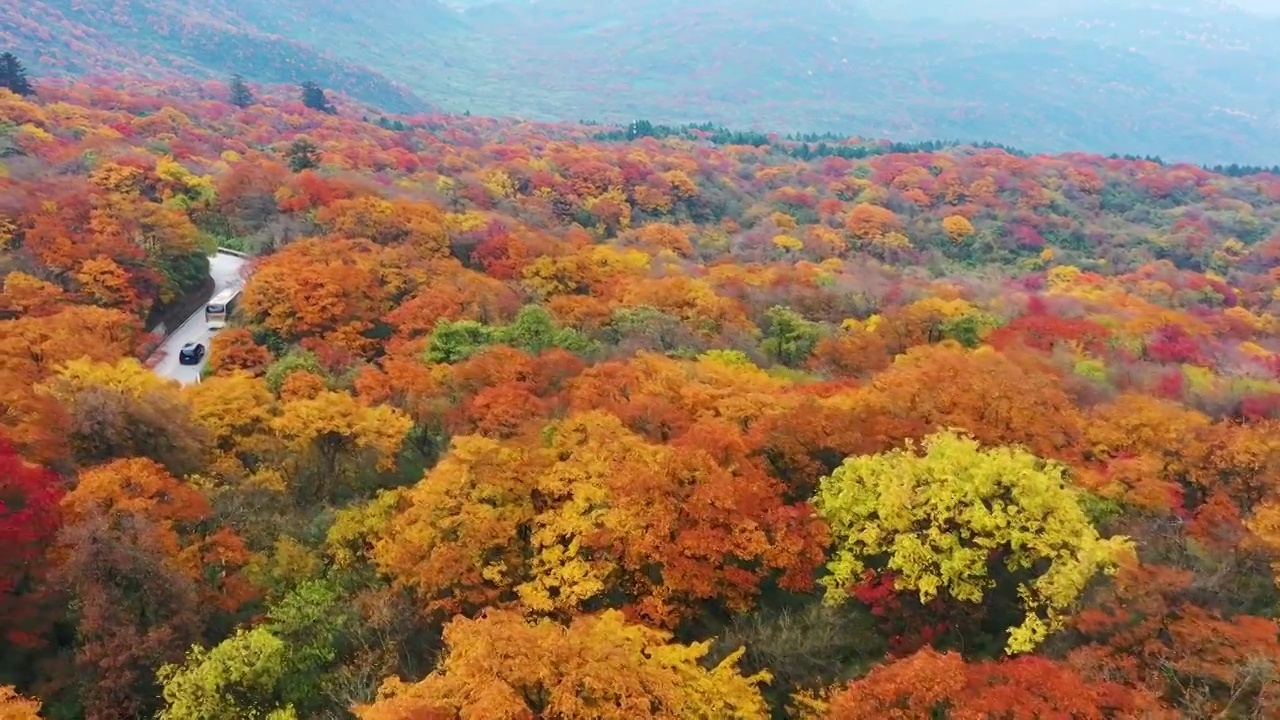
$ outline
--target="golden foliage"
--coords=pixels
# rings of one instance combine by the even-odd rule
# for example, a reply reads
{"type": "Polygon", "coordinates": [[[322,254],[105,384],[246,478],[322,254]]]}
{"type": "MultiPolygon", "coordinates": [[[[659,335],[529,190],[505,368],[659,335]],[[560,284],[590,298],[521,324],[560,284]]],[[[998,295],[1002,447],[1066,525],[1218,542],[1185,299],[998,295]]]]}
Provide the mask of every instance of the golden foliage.
{"type": "Polygon", "coordinates": [[[412,684],[393,678],[384,683],[375,702],[353,709],[359,720],[402,720],[406,718],[482,717],[494,720],[517,720],[537,716],[577,719],[628,720],[635,718],[762,720],[770,715],[757,687],[770,681],[767,672],[744,677],[736,666],[742,651],[730,655],[709,670],[699,662],[709,651],[709,643],[682,645],[672,643],[669,634],[627,623],[617,611],[575,618],[566,628],[549,620],[528,621],[516,612],[491,611],[476,620],[457,618],[443,631],[446,650],[438,669],[421,681],[412,684]]]}

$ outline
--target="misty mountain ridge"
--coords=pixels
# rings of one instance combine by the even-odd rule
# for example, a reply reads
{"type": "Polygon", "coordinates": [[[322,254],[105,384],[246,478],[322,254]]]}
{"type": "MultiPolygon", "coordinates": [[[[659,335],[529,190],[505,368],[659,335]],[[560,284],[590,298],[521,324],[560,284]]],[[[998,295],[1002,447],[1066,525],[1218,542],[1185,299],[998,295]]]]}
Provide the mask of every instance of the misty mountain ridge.
{"type": "Polygon", "coordinates": [[[150,75],[224,76],[237,71],[259,82],[295,82],[307,78],[395,113],[437,107],[542,120],[713,122],[748,130],[837,132],[910,141],[935,138],[995,141],[1031,150],[1148,154],[1207,163],[1276,164],[1280,159],[1280,21],[1219,0],[1081,0],[1068,6],[1047,0],[970,0],[960,11],[954,2],[923,0],[908,6],[857,0],[822,0],[790,6],[759,0],[653,0],[641,3],[618,0],[370,0],[356,5],[330,0],[211,0],[126,0],[98,5],[65,0],[1,0],[0,43],[27,58],[37,74],[85,74],[116,69],[150,75]]]}

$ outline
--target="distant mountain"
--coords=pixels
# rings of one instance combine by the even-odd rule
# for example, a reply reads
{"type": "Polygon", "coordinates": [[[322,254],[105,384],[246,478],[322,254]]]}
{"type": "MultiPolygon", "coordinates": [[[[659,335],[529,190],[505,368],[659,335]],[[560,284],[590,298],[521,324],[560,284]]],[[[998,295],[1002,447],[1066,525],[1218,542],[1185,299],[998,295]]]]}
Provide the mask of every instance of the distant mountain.
{"type": "Polygon", "coordinates": [[[89,72],[105,68],[223,75],[237,70],[259,81],[282,82],[313,76],[335,89],[395,111],[434,103],[448,109],[546,119],[709,121],[741,128],[786,131],[830,131],[905,140],[936,138],[997,141],[1035,151],[1082,150],[1153,155],[1212,163],[1280,164],[1280,20],[1247,13],[1228,0],[923,0],[892,4],[874,0],[812,0],[794,3],[753,0],[371,0],[355,3],[333,0],[103,0],[0,0],[0,43],[32,59],[36,72],[89,72]]]}
{"type": "MultiPolygon", "coordinates": [[[[369,38],[384,34],[387,27],[399,27],[404,36],[413,36],[418,27],[388,19],[381,11],[402,15],[411,8],[417,18],[431,5],[430,0],[377,0],[361,3],[359,15],[337,0],[202,0],[0,0],[0,45],[28,58],[36,74],[93,74],[125,71],[161,77],[174,75],[225,76],[237,71],[260,82],[291,83],[310,78],[323,79],[327,86],[395,112],[425,109],[429,104],[410,87],[377,68],[378,58],[369,46],[369,38]]],[[[456,12],[440,7],[440,18],[460,22],[456,12]]]]}
{"type": "Polygon", "coordinates": [[[931,138],[990,139],[1035,150],[1084,149],[1216,162],[1278,162],[1280,153],[1280,24],[1209,2],[1150,3],[1133,0],[919,0],[909,3],[818,0],[802,3],[776,3],[763,0],[592,0],[513,1],[476,6],[465,13],[474,28],[520,59],[501,77],[516,102],[542,115],[718,121],[763,129],[833,130],[910,140],[931,138]],[[555,102],[539,102],[554,92],[555,102]]]}

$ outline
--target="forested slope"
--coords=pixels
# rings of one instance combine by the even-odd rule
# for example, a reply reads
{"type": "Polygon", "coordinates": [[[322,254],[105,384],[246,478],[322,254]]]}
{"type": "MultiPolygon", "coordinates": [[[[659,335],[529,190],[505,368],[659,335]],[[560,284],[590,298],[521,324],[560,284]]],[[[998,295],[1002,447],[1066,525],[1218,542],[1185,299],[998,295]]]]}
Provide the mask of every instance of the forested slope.
{"type": "Polygon", "coordinates": [[[41,75],[121,72],[173,79],[180,75],[224,78],[238,72],[259,83],[312,80],[393,111],[417,111],[430,105],[458,112],[555,120],[714,122],[765,131],[850,133],[915,141],[938,138],[997,141],[1037,151],[1087,150],[1217,164],[1280,164],[1280,85],[1273,70],[1280,61],[1280,19],[1245,13],[1219,0],[1117,0],[1078,2],[991,0],[897,3],[851,0],[782,4],[753,0],[563,0],[468,2],[461,8],[433,0],[367,0],[357,5],[329,0],[117,0],[109,3],[62,0],[0,0],[0,47],[26,56],[41,75]]]}
{"type": "MultiPolygon", "coordinates": [[[[411,112],[428,108],[428,104],[405,83],[396,81],[368,57],[353,57],[351,42],[367,52],[369,38],[384,36],[396,24],[355,21],[369,15],[370,9],[390,4],[390,0],[364,4],[351,25],[334,15],[342,5],[322,2],[245,3],[228,0],[194,3],[177,0],[142,0],[135,2],[70,2],[66,0],[7,0],[0,4],[0,46],[30,58],[34,70],[44,75],[98,75],[130,72],[134,75],[175,80],[193,76],[225,78],[239,72],[261,82],[280,83],[319,80],[364,101],[376,103],[391,110],[411,112]],[[308,28],[319,28],[324,34],[307,34],[308,28]]],[[[422,27],[402,22],[397,26],[421,41],[422,27]]],[[[428,3],[417,3],[419,13],[428,3]]]]}
{"type": "Polygon", "coordinates": [[[1280,528],[1280,178],[1081,154],[1025,156],[1002,149],[827,140],[806,145],[711,129],[553,125],[432,114],[375,122],[315,112],[270,89],[242,110],[202,83],[128,83],[43,85],[32,99],[0,92],[0,436],[0,687],[0,714],[16,718],[162,718],[744,717],[1004,717],[1003,712],[1143,717],[1265,717],[1277,691],[1280,528]],[[182,289],[211,243],[235,245],[258,255],[235,322],[212,342],[209,377],[183,389],[145,369],[145,318],[182,289]]]}

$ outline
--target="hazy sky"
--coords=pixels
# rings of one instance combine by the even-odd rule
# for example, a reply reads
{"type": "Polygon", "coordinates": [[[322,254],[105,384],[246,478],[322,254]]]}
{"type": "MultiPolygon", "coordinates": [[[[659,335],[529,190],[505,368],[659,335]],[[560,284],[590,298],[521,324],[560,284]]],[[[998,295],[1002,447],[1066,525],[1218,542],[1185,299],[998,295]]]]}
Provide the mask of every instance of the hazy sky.
{"type": "Polygon", "coordinates": [[[1256,12],[1280,16],[1280,0],[1231,0],[1237,5],[1249,10],[1256,12]]]}

